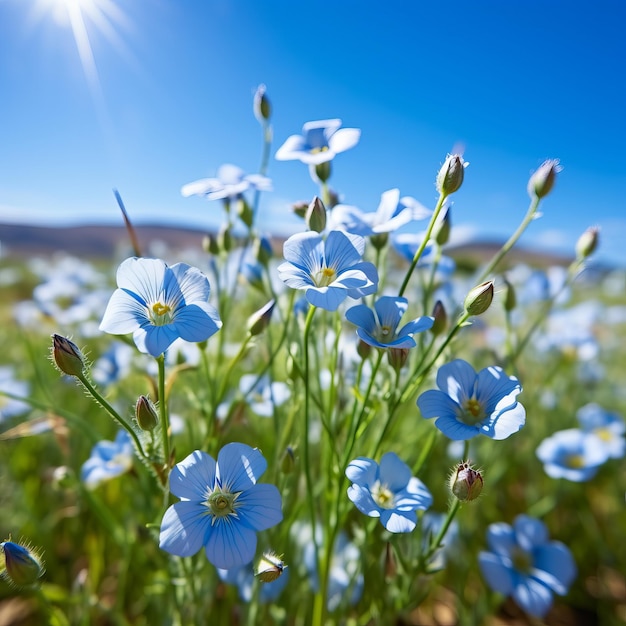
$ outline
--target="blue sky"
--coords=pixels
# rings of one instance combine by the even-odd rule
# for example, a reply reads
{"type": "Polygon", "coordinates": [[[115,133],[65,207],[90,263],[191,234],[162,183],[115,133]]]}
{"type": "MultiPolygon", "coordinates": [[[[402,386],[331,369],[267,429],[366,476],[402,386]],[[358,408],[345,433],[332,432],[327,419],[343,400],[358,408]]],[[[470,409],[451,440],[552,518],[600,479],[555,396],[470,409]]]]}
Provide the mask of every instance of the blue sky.
{"type": "MultiPolygon", "coordinates": [[[[346,203],[374,211],[383,191],[395,187],[432,208],[436,199],[434,178],[447,153],[460,144],[469,163],[463,187],[456,195],[451,217],[458,237],[471,234],[487,238],[506,238],[515,228],[528,208],[527,179],[545,158],[559,157],[564,168],[553,192],[542,205],[543,217],[532,225],[521,242],[567,252],[587,226],[600,225],[602,246],[597,258],[626,264],[623,242],[626,238],[625,93],[624,81],[626,4],[620,0],[598,2],[529,0],[418,2],[401,1],[183,0],[0,0],[0,221],[20,221],[47,225],[95,222],[122,223],[111,188],[118,188],[134,222],[162,222],[210,228],[221,221],[221,204],[180,196],[181,185],[215,173],[221,163],[233,163],[252,173],[259,168],[262,134],[251,108],[255,86],[265,82],[273,107],[274,151],[306,121],[339,117],[346,126],[362,129],[360,145],[336,157],[331,182],[346,203]],[[80,6],[85,28],[71,27],[67,6],[80,6]]],[[[290,216],[290,202],[311,199],[317,190],[302,163],[271,161],[269,171],[275,190],[263,196],[259,216],[265,228],[296,231],[299,223],[290,216]]]]}

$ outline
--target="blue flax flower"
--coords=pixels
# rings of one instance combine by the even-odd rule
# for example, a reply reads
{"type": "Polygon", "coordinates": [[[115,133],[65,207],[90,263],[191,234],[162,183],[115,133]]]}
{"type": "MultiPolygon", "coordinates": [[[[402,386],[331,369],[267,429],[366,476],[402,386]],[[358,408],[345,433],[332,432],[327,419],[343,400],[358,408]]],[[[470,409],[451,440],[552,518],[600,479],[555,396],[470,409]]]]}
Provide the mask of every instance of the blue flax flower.
{"type": "Polygon", "coordinates": [[[217,170],[217,177],[201,179],[184,185],[181,189],[181,193],[185,198],[195,194],[208,200],[229,199],[235,199],[247,190],[268,191],[272,190],[271,180],[264,176],[256,174],[246,175],[243,170],[233,164],[224,164],[217,170]]]}
{"type": "Polygon", "coordinates": [[[516,399],[522,388],[517,378],[508,375],[498,366],[487,367],[476,373],[470,364],[463,360],[457,359],[439,368],[436,379],[439,390],[430,390],[421,394],[417,400],[417,404],[424,418],[438,418],[434,425],[452,440],[466,440],[481,434],[497,440],[505,439],[522,428],[525,422],[525,409],[516,399]]]}
{"type": "Polygon", "coordinates": [[[520,515],[514,520],[513,527],[505,523],[494,523],[489,526],[487,536],[490,552],[482,551],[479,556],[479,562],[482,573],[488,584],[495,591],[514,598],[516,603],[530,615],[541,618],[547,613],[553,603],[553,593],[565,595],[575,576],[577,569],[569,549],[561,542],[549,540],[547,528],[542,522],[526,515],[520,515]]]}
{"type": "Polygon", "coordinates": [[[432,496],[424,484],[417,477],[412,477],[410,468],[393,452],[387,452],[381,459],[380,465],[373,460],[365,457],[358,457],[347,466],[345,474],[353,483],[348,489],[348,497],[361,512],[371,517],[380,517],[381,522],[390,533],[410,532],[415,528],[417,520],[416,510],[426,510],[432,503],[432,496]]]}
{"type": "Polygon", "coordinates": [[[331,231],[325,240],[320,234],[311,231],[293,235],[285,242],[283,252],[286,261],[278,267],[279,276],[290,288],[304,289],[306,299],[311,305],[334,312],[346,297],[358,298],[375,292],[378,285],[378,272],[372,263],[362,261],[366,241],[361,237],[340,231],[331,231]]]}
{"type": "Polygon", "coordinates": [[[97,443],[92,449],[90,458],[84,463],[81,469],[81,479],[89,489],[94,489],[102,483],[121,475],[130,470],[133,463],[134,449],[130,434],[124,430],[120,430],[117,435],[115,441],[104,440],[97,443]]]}
{"type": "Polygon", "coordinates": [[[544,464],[544,470],[551,478],[562,478],[575,482],[584,482],[594,477],[600,466],[609,459],[609,450],[602,440],[595,434],[578,429],[568,429],[556,432],[551,436],[541,442],[536,451],[538,457],[544,464]]]}
{"type": "Polygon", "coordinates": [[[210,455],[197,450],[175,466],[170,475],[170,491],[181,500],[169,507],[163,517],[160,534],[160,547],[167,552],[180,556],[190,556],[196,553],[204,546],[208,560],[219,569],[231,569],[248,563],[253,559],[257,543],[256,532],[268,529],[282,520],[281,497],[275,485],[258,484],[257,480],[266,469],[267,463],[259,450],[240,443],[230,443],[221,448],[216,462],[210,455]]]}
{"type": "Polygon", "coordinates": [[[580,408],[577,412],[577,418],[583,431],[597,435],[607,449],[608,454],[610,458],[622,458],[626,453],[626,440],[624,437],[626,430],[626,423],[620,415],[607,411],[597,404],[590,403],[580,408]]]}
{"type": "Polygon", "coordinates": [[[192,342],[204,341],[218,331],[222,324],[217,310],[208,303],[210,288],[208,280],[200,270],[183,263],[178,263],[170,267],[160,259],[130,258],[121,264],[117,272],[118,289],[112,294],[100,326],[101,331],[120,335],[132,332],[135,343],[140,351],[158,357],[178,338],[192,342]]]}
{"type": "Polygon", "coordinates": [[[355,146],[360,138],[360,130],[351,128],[340,129],[342,123],[340,119],[325,120],[308,122],[303,125],[303,135],[290,135],[274,155],[277,160],[299,160],[308,165],[316,165],[332,160],[336,154],[347,150],[355,146]]]}
{"type": "Polygon", "coordinates": [[[413,338],[413,334],[430,329],[434,321],[433,317],[423,316],[410,321],[398,331],[398,326],[403,315],[408,307],[408,302],[405,298],[397,297],[383,296],[376,301],[374,305],[375,312],[364,304],[354,306],[346,311],[346,319],[358,327],[357,334],[361,340],[370,345],[381,349],[396,348],[414,348],[416,344],[413,338]]]}
{"type": "Polygon", "coordinates": [[[353,206],[340,204],[333,207],[329,220],[339,229],[363,236],[372,236],[372,235],[392,232],[412,221],[423,219],[429,216],[431,212],[412,197],[406,196],[401,198],[399,189],[395,188],[382,193],[380,204],[375,212],[364,212],[353,206]]]}

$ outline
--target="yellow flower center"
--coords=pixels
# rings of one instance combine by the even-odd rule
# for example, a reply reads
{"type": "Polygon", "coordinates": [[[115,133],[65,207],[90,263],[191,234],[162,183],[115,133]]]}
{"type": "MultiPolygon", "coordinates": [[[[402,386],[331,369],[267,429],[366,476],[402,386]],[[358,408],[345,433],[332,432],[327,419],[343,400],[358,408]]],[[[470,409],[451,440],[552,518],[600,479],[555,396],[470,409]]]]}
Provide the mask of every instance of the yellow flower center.
{"type": "Polygon", "coordinates": [[[310,149],[310,153],[312,154],[316,154],[322,152],[328,151],[328,146],[322,146],[320,147],[315,147],[310,149]]]}
{"type": "Polygon", "coordinates": [[[172,319],[172,315],[171,314],[172,310],[170,306],[161,302],[157,302],[152,305],[151,310],[151,319],[154,325],[158,326],[162,326],[171,323],[172,319]]]}
{"type": "Polygon", "coordinates": [[[324,287],[330,285],[334,280],[336,276],[336,271],[331,267],[324,267],[313,276],[312,277],[316,286],[320,287],[324,287]]]}
{"type": "Polygon", "coordinates": [[[567,457],[565,462],[567,466],[573,469],[577,469],[584,468],[585,464],[583,455],[577,454],[571,454],[567,456],[567,457]]]}
{"type": "Polygon", "coordinates": [[[531,555],[527,552],[518,547],[513,549],[511,556],[514,568],[519,572],[525,574],[530,573],[533,564],[531,555]]]}
{"type": "Polygon", "coordinates": [[[475,398],[472,397],[467,399],[463,404],[460,419],[465,423],[469,425],[474,425],[482,421],[485,417],[483,409],[482,403],[475,398]]]}
{"type": "Polygon", "coordinates": [[[375,502],[382,508],[387,509],[391,509],[395,507],[395,500],[394,495],[387,485],[377,481],[371,489],[371,494],[375,502]]]}
{"type": "Polygon", "coordinates": [[[604,441],[609,442],[613,440],[614,438],[614,434],[607,428],[598,428],[594,430],[594,432],[598,437],[604,441]]]}
{"type": "Polygon", "coordinates": [[[237,506],[236,502],[241,492],[232,493],[216,488],[208,497],[206,503],[213,518],[212,521],[212,525],[219,518],[223,518],[231,515],[236,517],[237,515],[236,510],[237,506]]]}

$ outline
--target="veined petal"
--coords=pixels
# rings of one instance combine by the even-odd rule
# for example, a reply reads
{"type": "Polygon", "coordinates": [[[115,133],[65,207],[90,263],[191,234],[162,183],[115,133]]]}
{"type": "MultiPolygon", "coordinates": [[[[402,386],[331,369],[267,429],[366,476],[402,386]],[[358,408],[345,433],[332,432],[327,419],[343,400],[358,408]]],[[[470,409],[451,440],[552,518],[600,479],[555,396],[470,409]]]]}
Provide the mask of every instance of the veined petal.
{"type": "Polygon", "coordinates": [[[416,477],[411,477],[405,489],[399,491],[396,495],[396,508],[401,510],[405,507],[410,506],[415,509],[421,509],[425,510],[431,506],[433,501],[432,495],[424,483],[416,477]]]}
{"type": "Polygon", "coordinates": [[[229,443],[220,450],[217,461],[217,475],[224,488],[232,492],[244,491],[251,488],[265,471],[267,467],[267,462],[259,450],[242,443],[229,443]]]}
{"type": "Polygon", "coordinates": [[[476,398],[482,403],[487,414],[493,412],[496,406],[503,398],[512,394],[510,405],[515,402],[514,398],[521,390],[521,386],[515,377],[508,377],[502,368],[496,366],[492,366],[484,369],[479,372],[476,377],[477,382],[476,387],[476,398]]]}
{"type": "Polygon", "coordinates": [[[348,296],[354,298],[359,298],[374,293],[378,288],[378,281],[379,279],[377,270],[373,263],[367,262],[362,262],[353,267],[364,274],[367,279],[367,283],[363,286],[356,288],[351,288],[348,292],[348,296]]]}
{"type": "Polygon", "coordinates": [[[473,392],[476,379],[476,375],[475,371],[470,364],[460,359],[456,359],[440,367],[437,373],[437,384],[441,390],[448,394],[452,399],[460,403],[466,398],[471,396],[473,392]]]}
{"type": "Polygon", "coordinates": [[[347,309],[345,316],[348,321],[364,330],[368,333],[373,333],[376,329],[377,326],[373,311],[368,306],[361,304],[347,309]]]}
{"type": "Polygon", "coordinates": [[[408,307],[408,302],[406,298],[383,296],[376,301],[374,305],[380,326],[387,326],[394,334],[401,319],[408,307]]]}
{"type": "Polygon", "coordinates": [[[256,531],[261,531],[272,527],[282,521],[283,517],[282,510],[282,502],[280,493],[274,485],[264,484],[257,484],[241,493],[237,501],[237,512],[242,523],[256,531]]]}
{"type": "Polygon", "coordinates": [[[133,338],[138,348],[142,352],[147,353],[154,357],[157,357],[164,353],[169,347],[178,337],[175,326],[171,324],[162,326],[155,326],[150,324],[146,324],[133,333],[133,338]]]}
{"type": "Polygon", "coordinates": [[[210,287],[208,279],[200,270],[185,263],[178,263],[171,266],[170,269],[177,282],[185,304],[195,303],[196,301],[207,302],[210,294],[210,287]]]}
{"type": "Polygon", "coordinates": [[[158,302],[162,295],[165,274],[168,269],[165,263],[159,259],[137,258],[133,257],[125,260],[119,267],[117,271],[117,284],[119,288],[132,292],[140,296],[145,302],[150,303],[158,302]]]}
{"type": "Polygon", "coordinates": [[[411,321],[404,325],[400,331],[397,334],[398,337],[402,337],[406,335],[411,335],[428,330],[431,328],[434,322],[434,318],[429,316],[422,316],[411,321]]]}
{"type": "Polygon", "coordinates": [[[328,144],[330,150],[335,153],[339,153],[347,150],[355,146],[359,141],[361,133],[360,129],[346,128],[341,128],[329,137],[328,144]]]}
{"type": "Polygon", "coordinates": [[[195,342],[205,341],[219,330],[222,325],[218,312],[212,306],[205,302],[198,302],[198,303],[185,306],[177,314],[173,324],[176,334],[186,341],[195,342]]]}
{"type": "Polygon", "coordinates": [[[254,558],[257,542],[255,531],[229,517],[218,519],[211,529],[206,545],[206,554],[208,559],[215,567],[223,569],[231,569],[249,563],[254,558]]]}
{"type": "Polygon", "coordinates": [[[454,417],[448,416],[442,416],[436,420],[435,425],[440,431],[450,439],[457,441],[470,439],[478,435],[480,431],[477,426],[471,426],[463,423],[454,417]]]}
{"type": "Polygon", "coordinates": [[[322,266],[322,260],[324,252],[324,243],[321,235],[313,231],[308,231],[301,233],[297,233],[288,238],[283,245],[283,255],[285,260],[304,270],[309,274],[315,274],[322,266]]]}
{"type": "Polygon", "coordinates": [[[307,271],[289,262],[285,262],[280,264],[277,269],[280,279],[288,286],[294,289],[302,289],[310,286],[314,286],[314,282],[307,271]]]}
{"type": "Polygon", "coordinates": [[[400,191],[397,187],[384,192],[381,195],[381,199],[378,207],[376,211],[375,227],[386,223],[394,217],[398,208],[400,197],[400,191]]]}
{"type": "Polygon", "coordinates": [[[330,311],[336,311],[339,306],[345,299],[348,295],[345,288],[341,285],[332,285],[334,286],[320,288],[314,287],[310,287],[306,290],[305,295],[306,299],[311,305],[330,311]]]}
{"type": "Polygon", "coordinates": [[[423,417],[427,419],[444,416],[449,416],[455,419],[459,406],[456,402],[445,393],[438,390],[428,390],[420,395],[417,400],[417,404],[423,417]]]}
{"type": "Polygon", "coordinates": [[[121,289],[117,289],[113,294],[110,299],[99,327],[103,331],[112,334],[126,334],[134,331],[142,324],[148,321],[147,311],[145,306],[132,295],[121,289]]]}
{"type": "Polygon", "coordinates": [[[525,409],[521,404],[517,403],[515,407],[504,412],[493,415],[485,420],[480,427],[482,433],[496,440],[502,440],[519,431],[524,426],[526,414],[525,409]]]}
{"type": "Polygon", "coordinates": [[[196,450],[179,463],[175,465],[170,474],[169,480],[171,493],[180,498],[190,500],[203,501],[206,499],[209,489],[212,489],[215,483],[216,473],[216,462],[211,456],[202,451],[196,450]]]}
{"type": "Polygon", "coordinates": [[[328,235],[324,247],[324,253],[327,266],[333,268],[337,271],[349,268],[359,262],[360,262],[365,249],[365,238],[342,231],[331,231],[328,235]]]}
{"type": "Polygon", "coordinates": [[[207,533],[211,531],[211,517],[206,507],[198,502],[186,501],[181,501],[169,507],[162,520],[160,534],[160,548],[172,554],[179,556],[190,556],[198,552],[205,542],[207,533]]]}

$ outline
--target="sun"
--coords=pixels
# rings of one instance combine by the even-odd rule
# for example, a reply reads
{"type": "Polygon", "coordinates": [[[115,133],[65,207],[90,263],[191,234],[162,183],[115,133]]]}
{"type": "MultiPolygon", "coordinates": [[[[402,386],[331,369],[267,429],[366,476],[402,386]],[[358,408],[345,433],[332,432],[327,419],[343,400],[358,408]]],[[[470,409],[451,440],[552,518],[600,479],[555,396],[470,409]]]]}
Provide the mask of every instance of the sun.
{"type": "Polygon", "coordinates": [[[99,79],[91,43],[89,31],[103,35],[118,49],[124,46],[119,34],[119,27],[127,25],[127,18],[123,11],[118,5],[116,0],[35,0],[32,16],[36,21],[51,19],[60,26],[67,27],[71,30],[83,70],[90,87],[96,96],[100,90],[99,79]]]}

